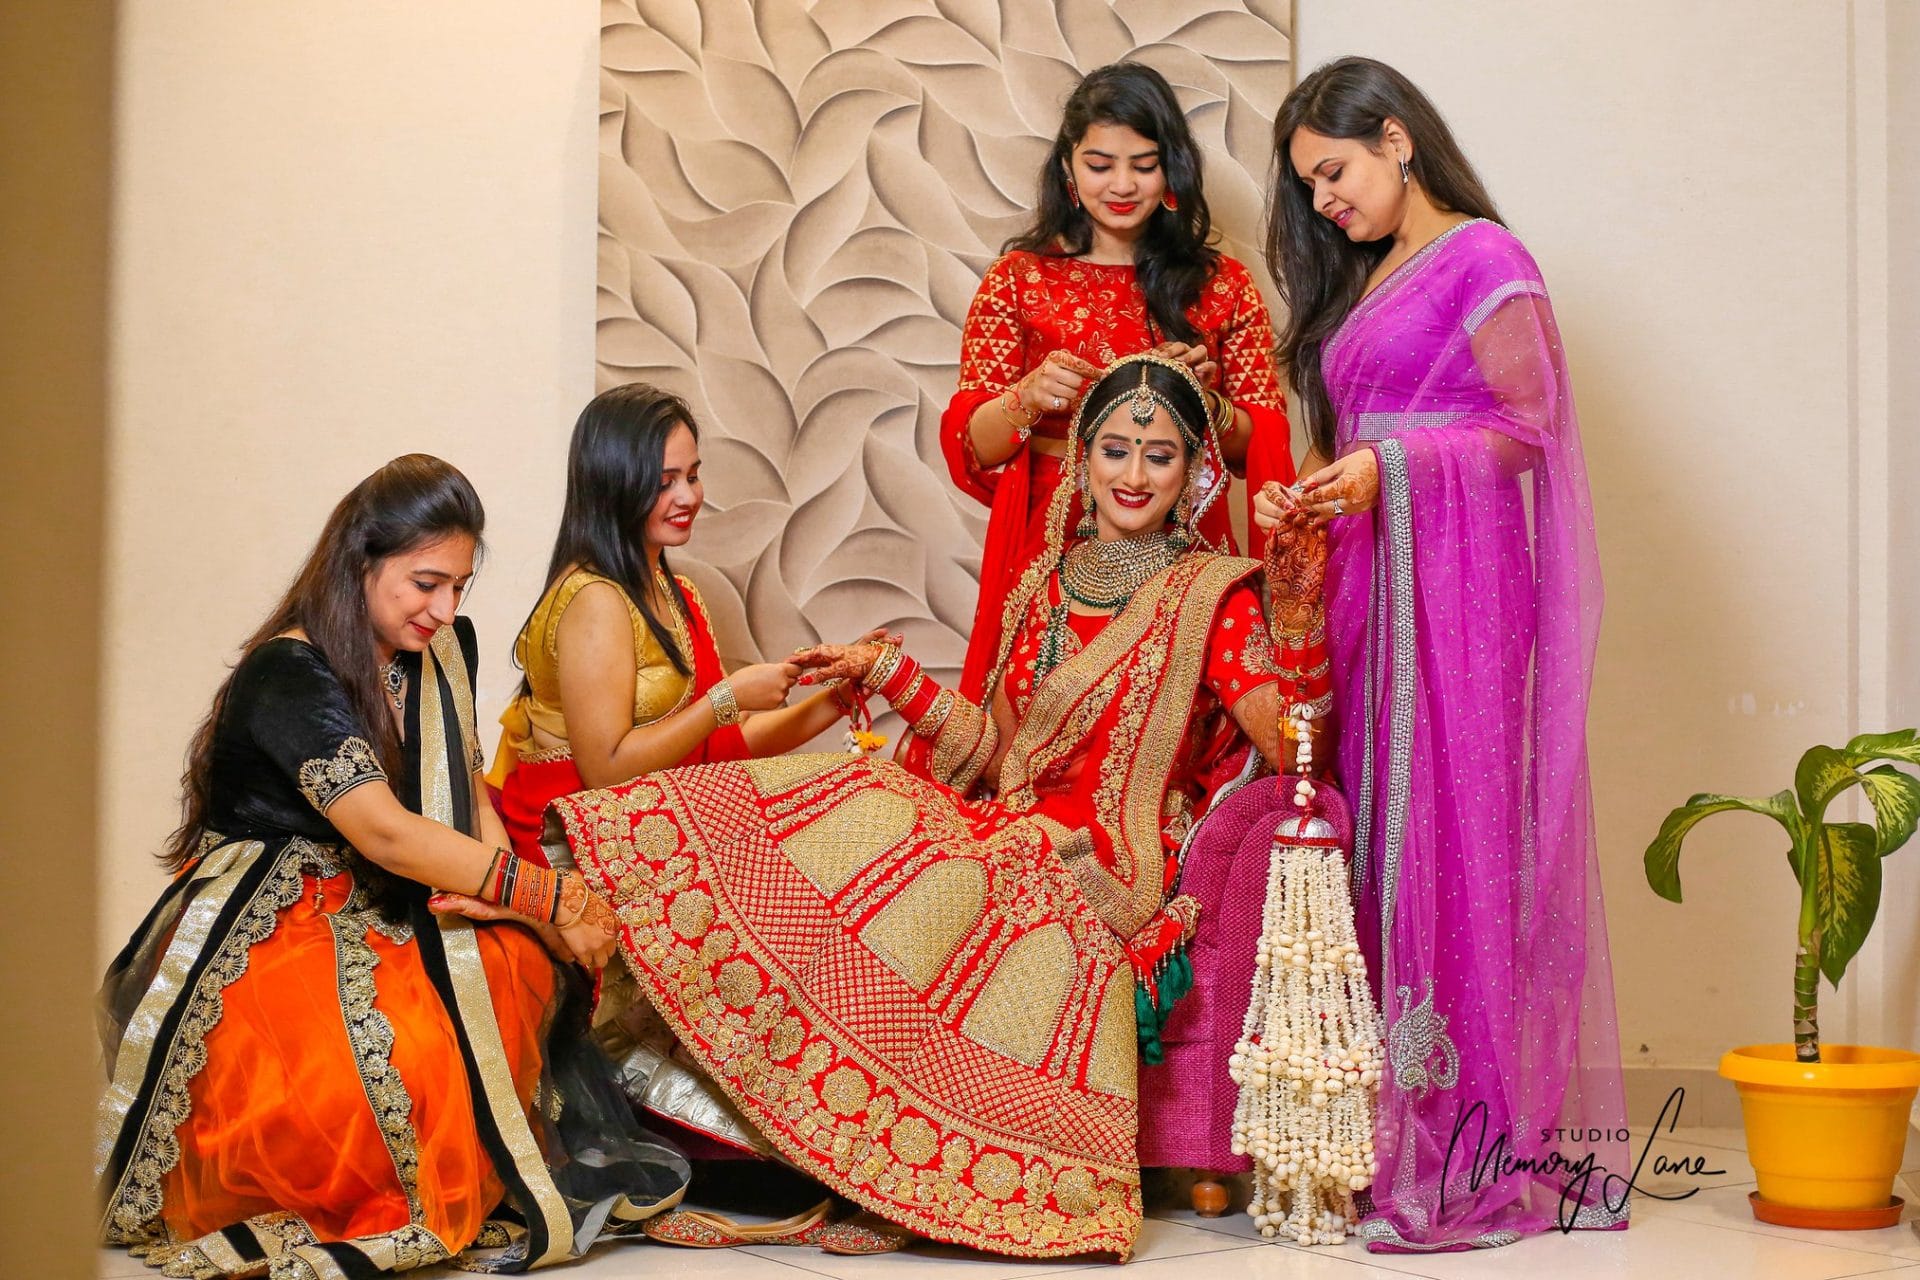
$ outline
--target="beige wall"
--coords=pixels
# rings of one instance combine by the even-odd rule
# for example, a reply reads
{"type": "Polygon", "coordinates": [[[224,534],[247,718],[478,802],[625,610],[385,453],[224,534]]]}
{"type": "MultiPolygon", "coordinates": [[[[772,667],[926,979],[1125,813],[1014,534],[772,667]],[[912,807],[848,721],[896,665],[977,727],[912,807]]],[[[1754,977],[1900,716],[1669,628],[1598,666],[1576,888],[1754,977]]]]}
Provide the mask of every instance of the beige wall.
{"type": "MultiPolygon", "coordinates": [[[[1350,5],[1303,0],[1295,41],[1301,74],[1341,53],[1366,53],[1400,66],[1436,100],[1547,276],[1569,351],[1595,493],[1609,597],[1590,733],[1623,1046],[1629,1064],[1708,1067],[1731,1044],[1788,1038],[1795,887],[1783,861],[1784,838],[1761,819],[1717,818],[1688,842],[1684,906],[1662,903],[1645,887],[1639,857],[1665,810],[1698,790],[1764,793],[1786,786],[1803,747],[1889,726],[1889,590],[1892,545],[1916,550],[1910,513],[1889,533],[1885,334],[1887,82],[1886,5],[1800,5],[1786,0],[1543,6],[1528,0],[1350,5]]],[[[1869,943],[1841,996],[1824,1001],[1828,1036],[1913,1036],[1913,932],[1898,922],[1869,943]]],[[[1909,915],[1920,880],[1920,849],[1888,861],[1883,920],[1909,915]]]]}
{"type": "MultiPolygon", "coordinates": [[[[1886,141],[1886,267],[1884,279],[1889,318],[1885,360],[1888,378],[1885,480],[1888,514],[1887,700],[1889,725],[1920,725],[1920,499],[1920,333],[1920,134],[1911,126],[1920,119],[1920,5],[1907,0],[1890,0],[1885,6],[1887,25],[1885,83],[1888,96],[1886,141]]],[[[1920,1044],[1920,913],[1912,905],[1920,878],[1920,845],[1912,845],[1897,856],[1904,861],[1896,881],[1905,894],[1890,895],[1882,914],[1880,942],[1887,981],[1880,1004],[1880,1042],[1912,1047],[1920,1044]]],[[[1863,464],[1871,469],[1878,460],[1869,456],[1863,464]]]]}
{"type": "Polygon", "coordinates": [[[620,0],[606,4],[603,35],[598,354],[601,385],[646,378],[685,396],[701,423],[709,508],[678,566],[699,581],[725,656],[746,662],[889,625],[942,680],[958,671],[973,620],[986,508],[951,484],[939,444],[939,419],[955,387],[962,325],[982,272],[1027,221],[1064,102],[1084,73],[1127,55],[1162,71],[1176,92],[1203,154],[1209,209],[1223,249],[1266,279],[1259,257],[1272,116],[1290,86],[1289,7],[1278,0],[1118,0],[1113,6],[949,0],[934,21],[919,0],[868,0],[856,6],[761,0],[757,37],[730,20],[737,0],[707,0],[676,6],[620,0]]]}
{"type": "MultiPolygon", "coordinates": [[[[1915,332],[1914,163],[1887,163],[1889,94],[1912,116],[1916,36],[1910,7],[1861,3],[1857,38],[1843,6],[1630,0],[1604,5],[1302,1],[1293,50],[1302,68],[1349,50],[1394,60],[1433,92],[1543,266],[1560,307],[1586,424],[1611,594],[1593,735],[1614,947],[1628,1060],[1698,1066],[1732,1042],[1785,1036],[1792,893],[1775,837],[1756,820],[1717,819],[1689,850],[1685,906],[1658,902],[1639,879],[1638,854],[1665,809],[1694,789],[1777,789],[1803,746],[1920,707],[1911,642],[1920,604],[1893,547],[1912,553],[1915,375],[1896,347],[1871,360],[1874,279],[1908,352],[1915,332]],[[1850,47],[1871,73],[1850,80],[1850,47]],[[1849,342],[1865,314],[1868,344],[1849,342]]],[[[170,824],[181,749],[233,646],[259,618],[339,493],[393,453],[428,448],[467,468],[493,509],[495,554],[472,605],[486,646],[482,704],[497,709],[512,679],[503,650],[535,591],[558,500],[562,442],[593,381],[598,8],[579,0],[530,7],[489,0],[447,14],[357,1],[309,9],[138,0],[125,13],[120,42],[110,547],[103,725],[104,950],[122,937],[158,884],[147,858],[170,824]]],[[[1914,1042],[1914,927],[1884,923],[1845,999],[1829,1001],[1830,1027],[1914,1042]]],[[[1887,862],[1888,920],[1920,885],[1920,847],[1887,862]]]]}
{"type": "Polygon", "coordinates": [[[111,537],[107,643],[103,949],[119,943],[158,887],[150,856],[172,823],[182,749],[236,645],[260,621],[341,494],[390,456],[421,449],[465,469],[489,507],[492,553],[470,602],[483,640],[482,703],[497,712],[514,678],[504,651],[538,589],[562,491],[564,450],[573,417],[592,392],[598,7],[589,0],[482,0],[454,9],[371,3],[235,5],[214,0],[140,0],[127,4],[120,45],[115,232],[111,537]]]}

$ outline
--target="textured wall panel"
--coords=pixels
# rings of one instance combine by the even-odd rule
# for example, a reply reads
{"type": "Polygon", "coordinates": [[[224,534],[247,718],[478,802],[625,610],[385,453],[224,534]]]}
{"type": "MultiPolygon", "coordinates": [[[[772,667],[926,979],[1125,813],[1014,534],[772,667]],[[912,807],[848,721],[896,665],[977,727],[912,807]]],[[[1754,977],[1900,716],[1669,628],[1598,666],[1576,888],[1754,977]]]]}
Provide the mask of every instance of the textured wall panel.
{"type": "Polygon", "coordinates": [[[939,453],[937,420],[955,385],[960,326],[980,275],[1022,223],[1064,99],[1083,72],[1130,54],[1162,71],[1175,86],[1206,154],[1206,187],[1225,250],[1256,269],[1272,115],[1292,82],[1287,0],[918,0],[605,0],[602,36],[598,374],[601,387],[635,379],[659,382],[687,398],[702,422],[708,508],[679,567],[701,584],[729,661],[753,660],[885,623],[906,631],[912,650],[934,669],[958,667],[973,612],[985,510],[953,488],[939,453]]]}

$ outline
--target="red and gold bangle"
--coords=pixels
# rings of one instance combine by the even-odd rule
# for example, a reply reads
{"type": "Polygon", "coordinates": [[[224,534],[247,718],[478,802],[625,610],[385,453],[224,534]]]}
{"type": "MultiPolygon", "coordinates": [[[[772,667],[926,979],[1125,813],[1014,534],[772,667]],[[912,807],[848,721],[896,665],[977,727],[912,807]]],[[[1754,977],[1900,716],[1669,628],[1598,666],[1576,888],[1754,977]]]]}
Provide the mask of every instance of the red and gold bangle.
{"type": "Polygon", "coordinates": [[[920,664],[897,647],[888,644],[880,657],[870,667],[864,680],[866,687],[881,697],[910,724],[925,717],[942,691],[941,687],[926,676],[920,664]]]}
{"type": "Polygon", "coordinates": [[[558,908],[558,878],[553,870],[528,861],[503,849],[496,849],[493,862],[477,896],[530,920],[552,923],[558,908]]]}
{"type": "Polygon", "coordinates": [[[947,695],[950,709],[951,693],[932,680],[923,676],[920,683],[896,704],[895,708],[910,725],[916,725],[932,716],[934,709],[943,695],[947,695]]]}
{"type": "Polygon", "coordinates": [[[1276,664],[1283,678],[1290,678],[1296,688],[1297,701],[1318,702],[1330,689],[1330,661],[1323,630],[1304,637],[1283,637],[1275,656],[1276,664]]]}
{"type": "Polygon", "coordinates": [[[920,664],[902,651],[897,660],[875,685],[875,691],[892,706],[898,708],[901,702],[911,691],[917,678],[923,674],[920,664]]]}
{"type": "Polygon", "coordinates": [[[956,695],[949,689],[939,688],[933,697],[926,711],[918,716],[908,718],[909,730],[920,737],[935,737],[951,715],[956,695]]]}
{"type": "MultiPolygon", "coordinates": [[[[928,683],[923,670],[917,670],[911,676],[896,699],[891,702],[895,710],[905,716],[908,709],[920,695],[928,683]]],[[[931,702],[931,691],[925,702],[931,702]]]]}

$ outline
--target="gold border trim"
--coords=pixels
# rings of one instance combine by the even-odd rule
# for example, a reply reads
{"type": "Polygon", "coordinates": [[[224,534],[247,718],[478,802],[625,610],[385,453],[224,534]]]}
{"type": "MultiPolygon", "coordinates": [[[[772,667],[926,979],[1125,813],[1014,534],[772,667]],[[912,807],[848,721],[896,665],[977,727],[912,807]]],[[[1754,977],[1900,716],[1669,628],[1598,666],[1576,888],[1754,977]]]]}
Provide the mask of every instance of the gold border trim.
{"type": "Polygon", "coordinates": [[[439,662],[440,636],[445,635],[457,652],[459,643],[448,626],[438,632],[428,650],[422,653],[419,706],[419,739],[417,746],[421,808],[423,815],[457,831],[464,829],[464,825],[456,821],[452,809],[452,789],[439,674],[444,669],[439,662]]]}
{"type": "Polygon", "coordinates": [[[280,911],[298,899],[302,885],[302,854],[309,842],[296,838],[282,848],[272,869],[224,937],[192,992],[184,990],[187,973],[206,945],[218,917],[240,880],[264,847],[259,841],[246,842],[234,863],[188,907],[160,969],[129,1026],[115,1070],[115,1082],[102,1106],[96,1149],[96,1169],[101,1176],[134,1102],[165,1013],[178,999],[188,1000],[122,1176],[107,1200],[102,1230],[109,1242],[130,1242],[144,1238],[162,1207],[161,1183],[181,1158],[176,1131],[191,1113],[190,1085],[206,1062],[205,1037],[221,1019],[224,989],[245,974],[253,945],[273,935],[280,911]],[[131,1074],[136,1061],[142,1070],[131,1074]]]}
{"type": "Polygon", "coordinates": [[[509,1069],[473,922],[460,917],[441,917],[439,921],[448,970],[460,1017],[468,1033],[479,1070],[485,1102],[517,1170],[537,1202],[528,1209],[539,1212],[548,1231],[546,1252],[529,1263],[534,1268],[571,1257],[574,1230],[568,1206],[555,1185],[519,1100],[509,1069]]]}
{"type": "Polygon", "coordinates": [[[447,677],[461,733],[463,754],[469,773],[479,773],[485,768],[478,736],[476,713],[473,696],[473,679],[453,623],[437,631],[429,647],[447,677]]]}

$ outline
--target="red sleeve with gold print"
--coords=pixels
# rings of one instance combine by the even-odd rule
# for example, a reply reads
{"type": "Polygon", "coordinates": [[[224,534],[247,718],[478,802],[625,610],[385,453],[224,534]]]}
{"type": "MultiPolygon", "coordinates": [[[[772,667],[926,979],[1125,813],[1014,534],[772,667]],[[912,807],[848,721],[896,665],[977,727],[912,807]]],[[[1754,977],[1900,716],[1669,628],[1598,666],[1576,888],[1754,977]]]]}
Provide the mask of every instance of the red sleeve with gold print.
{"type": "Polygon", "coordinates": [[[1256,592],[1245,582],[1232,588],[1221,601],[1208,651],[1203,681],[1228,709],[1253,689],[1277,679],[1268,630],[1256,592]]]}

